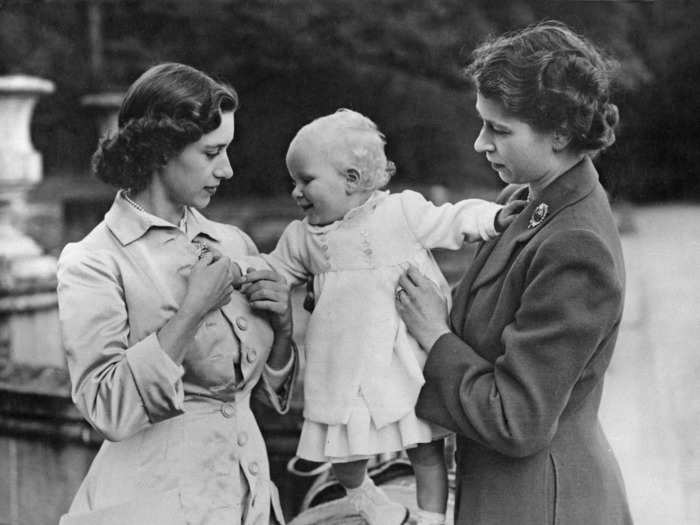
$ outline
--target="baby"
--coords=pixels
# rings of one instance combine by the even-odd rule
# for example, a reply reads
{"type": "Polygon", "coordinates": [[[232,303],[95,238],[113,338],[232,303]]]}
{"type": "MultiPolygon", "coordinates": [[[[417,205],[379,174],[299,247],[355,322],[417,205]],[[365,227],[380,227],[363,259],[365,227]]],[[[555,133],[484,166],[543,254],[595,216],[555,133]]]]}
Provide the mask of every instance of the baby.
{"type": "Polygon", "coordinates": [[[305,460],[331,462],[334,474],[347,491],[349,501],[370,525],[393,525],[406,522],[409,513],[405,507],[390,500],[366,475],[369,456],[406,450],[415,472],[419,515],[412,518],[418,524],[442,524],[445,520],[448,490],[443,448],[446,430],[417,418],[413,409],[424,380],[421,370],[427,356],[406,330],[394,305],[398,278],[410,263],[433,280],[449,302],[450,289],[429,250],[433,248],[459,249],[465,241],[489,240],[513,221],[519,209],[517,203],[504,207],[482,200],[472,199],[437,207],[412,190],[394,194],[382,190],[394,172],[393,165],[384,155],[385,138],[370,119],[354,111],[343,109],[315,120],[299,130],[287,150],[286,165],[295,185],[291,194],[306,217],[288,225],[272,254],[236,261],[240,268],[259,268],[268,265],[283,275],[293,287],[312,279],[316,304],[308,323],[305,342],[304,419],[297,454],[305,460]]]}

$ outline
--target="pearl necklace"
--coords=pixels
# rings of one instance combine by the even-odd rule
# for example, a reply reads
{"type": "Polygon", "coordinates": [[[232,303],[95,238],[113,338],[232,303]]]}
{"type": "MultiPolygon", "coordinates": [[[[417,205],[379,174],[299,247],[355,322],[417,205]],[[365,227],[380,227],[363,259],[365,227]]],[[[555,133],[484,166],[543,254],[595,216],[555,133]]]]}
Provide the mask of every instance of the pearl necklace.
{"type": "Polygon", "coordinates": [[[146,213],[145,209],[140,205],[134,201],[129,197],[127,192],[125,191],[126,192],[122,192],[122,196],[126,201],[129,204],[139,211],[146,213]]]}
{"type": "MultiPolygon", "coordinates": [[[[125,201],[137,210],[143,213],[148,213],[143,207],[134,201],[128,196],[127,192],[123,191],[122,196],[125,201]]],[[[187,233],[187,207],[185,207],[183,213],[182,217],[179,221],[178,228],[185,233],[187,233]]]]}

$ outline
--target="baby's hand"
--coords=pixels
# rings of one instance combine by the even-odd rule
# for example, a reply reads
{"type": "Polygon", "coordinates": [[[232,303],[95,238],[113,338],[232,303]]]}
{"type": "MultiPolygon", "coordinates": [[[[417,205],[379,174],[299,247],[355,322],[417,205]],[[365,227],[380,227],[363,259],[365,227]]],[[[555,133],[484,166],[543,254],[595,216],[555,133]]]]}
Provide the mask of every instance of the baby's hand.
{"type": "Polygon", "coordinates": [[[497,232],[501,233],[512,223],[520,212],[527,206],[527,200],[514,200],[509,202],[496,214],[495,221],[495,227],[497,232]]]}

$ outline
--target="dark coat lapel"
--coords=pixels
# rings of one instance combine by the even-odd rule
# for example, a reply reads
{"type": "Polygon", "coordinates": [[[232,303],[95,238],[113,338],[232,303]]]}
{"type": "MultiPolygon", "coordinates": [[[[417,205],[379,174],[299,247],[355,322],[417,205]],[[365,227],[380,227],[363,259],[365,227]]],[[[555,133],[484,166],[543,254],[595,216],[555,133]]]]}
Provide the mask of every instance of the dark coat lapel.
{"type": "MultiPolygon", "coordinates": [[[[452,322],[452,328],[461,330],[461,326],[468,304],[467,298],[472,286],[473,281],[479,274],[501,237],[489,241],[480,243],[473,260],[468,269],[453,290],[453,306],[450,317],[452,322]]],[[[502,203],[517,199],[527,199],[527,186],[512,185],[505,188],[498,197],[497,202],[502,203]]],[[[510,229],[515,225],[511,225],[510,229]]]]}
{"type": "MultiPolygon", "coordinates": [[[[500,238],[492,241],[495,245],[486,258],[488,262],[480,260],[480,265],[471,283],[470,290],[475,290],[491,281],[501,274],[510,263],[513,253],[545,227],[560,211],[590,194],[598,180],[598,175],[589,157],[581,161],[547,187],[539,198],[529,203],[526,207],[500,238]],[[530,220],[538,206],[544,203],[548,208],[546,216],[535,227],[528,227],[530,220]]],[[[519,191],[513,195],[522,197],[519,191]]]]}

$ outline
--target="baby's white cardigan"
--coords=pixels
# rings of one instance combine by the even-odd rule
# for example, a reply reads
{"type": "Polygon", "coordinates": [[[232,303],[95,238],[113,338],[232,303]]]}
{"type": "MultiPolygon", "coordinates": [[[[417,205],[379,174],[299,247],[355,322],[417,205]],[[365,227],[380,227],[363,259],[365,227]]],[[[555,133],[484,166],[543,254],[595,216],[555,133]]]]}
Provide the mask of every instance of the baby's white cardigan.
{"type": "MultiPolygon", "coordinates": [[[[429,251],[433,248],[459,249],[465,241],[488,240],[496,235],[494,220],[501,205],[473,198],[437,207],[416,192],[407,190],[397,194],[377,190],[364,205],[350,211],[344,218],[329,225],[319,227],[297,220],[288,225],[273,252],[261,257],[293,286],[303,283],[313,274],[316,304],[308,324],[305,341],[304,418],[329,425],[347,423],[352,400],[360,396],[365,400],[375,425],[379,428],[400,419],[413,409],[423,382],[422,367],[425,357],[401,320],[395,306],[395,293],[399,276],[410,262],[435,282],[449,301],[449,286],[429,251]]],[[[243,268],[264,266],[261,260],[250,258],[236,262],[243,268]]]]}

